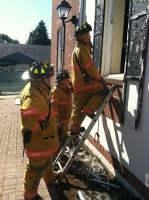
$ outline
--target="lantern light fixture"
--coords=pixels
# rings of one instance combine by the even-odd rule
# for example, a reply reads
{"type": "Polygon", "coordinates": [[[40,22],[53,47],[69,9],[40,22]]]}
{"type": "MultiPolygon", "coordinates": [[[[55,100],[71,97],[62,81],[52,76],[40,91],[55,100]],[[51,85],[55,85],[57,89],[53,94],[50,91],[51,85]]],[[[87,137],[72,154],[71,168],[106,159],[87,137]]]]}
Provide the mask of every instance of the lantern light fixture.
{"type": "Polygon", "coordinates": [[[65,22],[64,22],[68,17],[70,11],[72,7],[70,5],[67,1],[63,0],[63,2],[62,0],[59,6],[58,4],[57,11],[60,19],[62,19],[63,24],[71,21],[75,26],[77,22],[77,19],[75,15],[73,15],[71,19],[65,22]]]}

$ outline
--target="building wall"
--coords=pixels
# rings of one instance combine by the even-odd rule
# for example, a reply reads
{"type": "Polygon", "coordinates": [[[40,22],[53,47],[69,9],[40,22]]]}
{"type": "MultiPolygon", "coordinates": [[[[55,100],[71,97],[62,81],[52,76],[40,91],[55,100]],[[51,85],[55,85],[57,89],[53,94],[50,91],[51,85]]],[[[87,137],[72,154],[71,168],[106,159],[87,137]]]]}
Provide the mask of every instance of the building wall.
{"type": "MultiPolygon", "coordinates": [[[[57,54],[58,56],[57,45],[58,40],[57,36],[57,32],[62,26],[62,20],[60,19],[59,18],[56,7],[62,2],[59,0],[53,0],[52,7],[52,24],[51,47],[51,63],[53,63],[55,68],[55,72],[57,72],[57,54]]],[[[69,23],[66,23],[66,27],[65,42],[65,56],[64,65],[64,69],[67,69],[70,73],[71,71],[71,55],[74,48],[76,44],[75,40],[72,40],[72,39],[74,35],[75,27],[71,22],[67,22],[69,23]]],[[[72,15],[76,15],[78,19],[79,9],[79,0],[70,0],[68,1],[67,1],[72,7],[69,14],[68,19],[64,20],[66,21],[70,19],[72,15]]],[[[55,78],[54,76],[53,81],[55,78]]]]}
{"type": "MultiPolygon", "coordinates": [[[[147,200],[149,196],[149,168],[148,170],[149,163],[149,159],[148,155],[149,149],[148,143],[149,139],[148,128],[149,128],[148,121],[149,105],[148,107],[149,93],[148,94],[149,86],[149,78],[148,80],[149,69],[147,69],[145,82],[144,89],[144,93],[142,107],[141,118],[138,130],[135,130],[135,115],[137,106],[138,92],[138,81],[129,81],[128,84],[126,96],[127,101],[126,103],[124,124],[122,125],[102,115],[101,116],[90,133],[88,139],[90,142],[90,148],[93,149],[92,145],[98,150],[96,154],[100,159],[100,153],[105,159],[113,167],[112,172],[117,178],[115,170],[119,172],[122,177],[130,184],[128,187],[132,192],[131,186],[142,196],[147,200]],[[99,138],[98,136],[96,133],[99,133],[99,138]]],[[[82,125],[87,128],[91,121],[87,116],[82,125]]],[[[109,166],[104,163],[109,171],[111,170],[109,166]]],[[[134,195],[138,195],[135,191],[134,195]]],[[[112,112],[113,115],[117,114],[112,112]]],[[[147,64],[149,64],[149,60],[147,64]]]]}
{"type": "MultiPolygon", "coordinates": [[[[96,150],[96,154],[100,159],[101,155],[105,158],[106,164],[107,162],[113,167],[113,172],[117,176],[116,170],[128,183],[127,188],[133,191],[137,198],[139,194],[145,198],[143,199],[148,199],[149,195],[149,156],[148,158],[149,147],[148,143],[149,139],[148,129],[149,129],[148,121],[149,105],[148,107],[149,97],[149,75],[149,69],[147,68],[145,78],[144,92],[141,116],[141,118],[138,130],[135,130],[134,126],[135,124],[135,116],[137,107],[138,91],[138,81],[129,80],[126,93],[126,105],[124,115],[125,113],[125,120],[123,125],[121,125],[121,103],[123,87],[123,76],[119,76],[119,74],[105,78],[109,89],[113,83],[118,85],[118,87],[114,93],[111,102],[106,106],[105,110],[106,114],[100,116],[99,120],[94,127],[91,132],[88,138],[88,145],[93,151],[93,145],[97,151],[96,150]],[[99,133],[99,138],[98,136],[96,133],[99,133]]],[[[57,0],[53,0],[52,29],[51,59],[51,62],[56,66],[57,64],[57,31],[62,25],[62,21],[59,19],[56,8],[60,3],[61,1],[57,0]]],[[[66,42],[65,63],[64,68],[71,72],[71,66],[70,62],[71,58],[71,54],[75,45],[76,45],[75,41],[70,41],[73,36],[74,29],[74,25],[69,22],[66,26],[66,42]]],[[[95,4],[95,1],[86,0],[86,6],[85,15],[88,21],[93,27],[94,21],[94,15],[93,8],[95,4]]],[[[73,14],[78,16],[79,12],[79,4],[78,6],[79,1],[68,0],[72,8],[69,14],[69,19],[73,14]]],[[[91,121],[87,116],[82,124],[87,128],[91,121]]],[[[147,66],[149,65],[149,59],[147,62],[147,66]]],[[[114,3],[119,1],[115,0],[114,3]]],[[[148,55],[149,53],[149,47],[148,49],[148,55]]],[[[111,168],[106,167],[110,170],[111,168]]],[[[109,67],[111,67],[109,63],[109,67]]]]}
{"type": "MultiPolygon", "coordinates": [[[[106,110],[108,107],[109,117],[101,116],[95,126],[92,130],[88,138],[91,144],[90,148],[95,147],[97,156],[102,155],[105,159],[113,168],[113,172],[116,176],[115,170],[117,170],[120,174],[130,185],[128,185],[128,189],[131,189],[137,197],[140,195],[145,199],[149,199],[149,156],[148,158],[149,147],[148,143],[149,139],[148,129],[149,129],[148,121],[149,105],[148,107],[149,95],[149,68],[147,67],[149,64],[149,60],[148,58],[146,67],[145,80],[143,98],[142,106],[141,117],[138,129],[135,131],[135,119],[137,106],[139,81],[135,81],[131,80],[127,81],[126,101],[126,105],[124,115],[125,118],[123,126],[117,119],[117,112],[115,112],[115,109],[119,100],[119,93],[121,96],[123,82],[119,79],[118,75],[112,76],[108,78],[105,78],[108,85],[118,82],[119,91],[117,91],[113,94],[113,98],[115,98],[118,100],[116,104],[111,108],[109,104],[106,106],[106,110]],[[99,133],[99,137],[97,136],[97,132],[99,133]]],[[[87,116],[84,122],[83,121],[83,126],[87,127],[91,121],[87,116]]],[[[88,9],[86,9],[86,16],[88,16],[88,9]]],[[[148,56],[149,54],[149,44],[148,46],[148,56]]]]}

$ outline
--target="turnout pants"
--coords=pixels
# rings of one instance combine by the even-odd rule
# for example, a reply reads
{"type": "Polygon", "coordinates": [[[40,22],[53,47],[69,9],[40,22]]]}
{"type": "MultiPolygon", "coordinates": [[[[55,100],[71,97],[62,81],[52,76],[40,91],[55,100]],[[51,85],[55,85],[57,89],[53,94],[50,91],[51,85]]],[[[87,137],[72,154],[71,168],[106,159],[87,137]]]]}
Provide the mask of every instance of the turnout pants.
{"type": "Polygon", "coordinates": [[[96,91],[96,94],[94,94],[91,92],[80,92],[82,93],[77,93],[75,94],[74,103],[71,116],[71,125],[70,130],[73,131],[79,131],[80,127],[81,124],[84,118],[84,114],[90,116],[91,116],[95,113],[94,112],[98,110],[98,109],[102,103],[105,97],[106,96],[99,96],[96,91]]]}
{"type": "Polygon", "coordinates": [[[61,127],[58,127],[58,136],[60,144],[61,142],[65,136],[68,136],[68,129],[69,131],[68,127],[69,129],[68,124],[62,124],[61,127]]]}
{"type": "Polygon", "coordinates": [[[52,157],[54,157],[58,154],[65,143],[69,136],[68,135],[69,128],[68,130],[69,127],[68,124],[62,124],[61,127],[58,127],[58,134],[60,145],[59,150],[58,148],[57,154],[52,157]]]}
{"type": "Polygon", "coordinates": [[[24,198],[29,199],[30,199],[34,198],[37,194],[38,185],[39,185],[41,179],[42,177],[47,185],[52,183],[55,180],[56,176],[56,172],[53,172],[52,163],[52,158],[50,157],[45,157],[43,158],[29,158],[26,165],[26,168],[24,176],[23,186],[23,190],[24,198]]]}

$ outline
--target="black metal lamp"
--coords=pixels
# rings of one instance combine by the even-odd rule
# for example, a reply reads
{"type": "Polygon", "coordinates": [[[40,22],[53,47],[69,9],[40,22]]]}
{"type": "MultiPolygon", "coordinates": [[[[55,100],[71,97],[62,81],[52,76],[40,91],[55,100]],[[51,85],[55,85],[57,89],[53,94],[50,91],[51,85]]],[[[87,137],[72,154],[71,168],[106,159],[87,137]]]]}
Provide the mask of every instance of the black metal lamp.
{"type": "Polygon", "coordinates": [[[73,16],[72,17],[72,18],[67,21],[65,21],[68,17],[68,15],[70,11],[71,7],[72,8],[69,4],[69,3],[64,0],[63,0],[59,6],[58,4],[57,10],[59,17],[62,21],[62,23],[63,27],[62,25],[63,31],[62,30],[63,38],[63,46],[61,50],[61,70],[63,70],[64,64],[65,44],[65,35],[66,23],[71,21],[76,27],[77,21],[77,19],[75,15],[73,16]]]}
{"type": "Polygon", "coordinates": [[[62,19],[63,23],[63,24],[71,21],[75,26],[77,22],[77,19],[75,15],[73,15],[71,19],[65,22],[63,21],[66,20],[68,18],[68,14],[69,14],[71,8],[72,8],[69,3],[64,0],[63,0],[59,6],[58,4],[57,11],[60,19],[62,19]]]}
{"type": "Polygon", "coordinates": [[[65,19],[67,19],[70,9],[72,8],[69,4],[69,3],[64,0],[63,0],[60,5],[58,5],[57,10],[60,20],[61,18],[64,22],[65,19]]]}

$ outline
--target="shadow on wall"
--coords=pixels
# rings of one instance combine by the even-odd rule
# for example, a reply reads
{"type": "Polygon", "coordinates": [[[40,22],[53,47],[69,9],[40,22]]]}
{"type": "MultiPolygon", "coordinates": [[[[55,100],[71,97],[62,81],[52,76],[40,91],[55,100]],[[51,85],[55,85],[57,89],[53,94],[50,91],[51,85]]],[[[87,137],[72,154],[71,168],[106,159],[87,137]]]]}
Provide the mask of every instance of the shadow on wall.
{"type": "MultiPolygon", "coordinates": [[[[114,134],[115,135],[111,135],[111,131],[109,127],[108,126],[107,118],[103,116],[102,119],[103,127],[105,131],[105,135],[108,147],[108,150],[111,155],[109,160],[112,165],[136,190],[138,192],[145,197],[147,197],[149,193],[148,183],[149,181],[149,176],[145,173],[145,177],[146,187],[133,173],[135,172],[133,170],[135,165],[135,171],[140,170],[143,166],[144,160],[145,162],[144,156],[139,155],[138,153],[133,153],[136,151],[134,151],[137,147],[140,148],[140,143],[138,139],[136,139],[137,135],[142,131],[140,130],[135,131],[134,125],[135,123],[135,119],[134,115],[130,112],[129,113],[128,107],[125,112],[125,122],[124,126],[117,126],[115,122],[113,122],[113,126],[114,130],[112,134],[114,134]],[[136,163],[137,159],[140,161],[140,164],[136,163]],[[113,136],[115,139],[115,145],[113,142],[113,136]]],[[[144,146],[142,147],[141,145],[141,149],[144,149],[145,152],[145,148],[144,146]]],[[[113,107],[112,102],[111,103],[111,107],[113,107]]],[[[112,110],[111,108],[111,113],[113,113],[112,110]]],[[[128,101],[126,105],[128,106],[128,101]]],[[[135,112],[137,110],[134,110],[134,114],[135,112]]]]}

